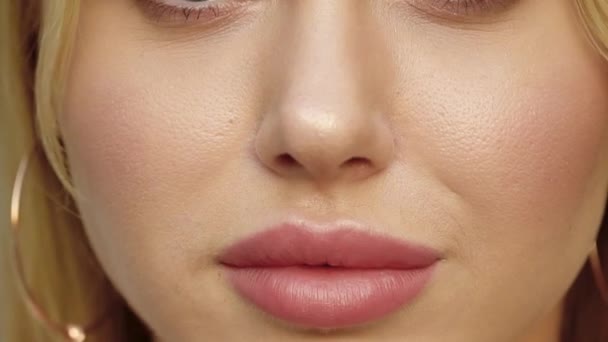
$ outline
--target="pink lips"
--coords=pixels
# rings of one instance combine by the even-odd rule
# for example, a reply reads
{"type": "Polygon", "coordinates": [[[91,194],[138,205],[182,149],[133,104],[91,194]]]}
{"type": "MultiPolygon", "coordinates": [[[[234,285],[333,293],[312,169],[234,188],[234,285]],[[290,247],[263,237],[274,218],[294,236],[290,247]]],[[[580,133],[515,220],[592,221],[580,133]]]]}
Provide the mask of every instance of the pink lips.
{"type": "Polygon", "coordinates": [[[423,289],[430,279],[435,264],[439,259],[438,253],[431,249],[391,238],[370,234],[361,230],[343,226],[332,230],[315,230],[304,225],[286,224],[264,231],[231,246],[220,255],[219,261],[224,265],[233,288],[244,298],[269,314],[290,323],[313,328],[341,328],[370,322],[396,311],[414,299],[423,289]]]}

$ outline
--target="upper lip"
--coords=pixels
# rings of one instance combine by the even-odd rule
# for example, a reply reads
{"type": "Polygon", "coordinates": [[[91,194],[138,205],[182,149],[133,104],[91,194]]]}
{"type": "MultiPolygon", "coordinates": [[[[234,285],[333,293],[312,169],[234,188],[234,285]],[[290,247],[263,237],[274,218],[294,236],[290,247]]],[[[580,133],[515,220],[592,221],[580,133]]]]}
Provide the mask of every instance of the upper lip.
{"type": "Polygon", "coordinates": [[[350,223],[339,223],[322,226],[303,222],[285,222],[250,236],[229,246],[219,254],[218,261],[226,266],[242,268],[252,267],[316,266],[364,269],[412,269],[428,267],[433,264],[441,258],[439,252],[429,247],[384,235],[372,233],[361,225],[350,223]]]}

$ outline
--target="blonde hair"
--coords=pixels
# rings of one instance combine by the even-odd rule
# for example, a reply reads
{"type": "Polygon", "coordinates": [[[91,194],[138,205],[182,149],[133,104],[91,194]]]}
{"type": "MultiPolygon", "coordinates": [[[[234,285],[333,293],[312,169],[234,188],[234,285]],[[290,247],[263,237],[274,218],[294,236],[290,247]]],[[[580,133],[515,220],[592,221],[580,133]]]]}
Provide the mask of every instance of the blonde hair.
{"type": "MultiPolygon", "coordinates": [[[[0,173],[0,206],[3,213],[8,213],[8,200],[19,159],[38,141],[42,143],[46,158],[28,174],[27,182],[35,185],[36,192],[32,191],[22,204],[22,211],[27,218],[23,223],[23,234],[20,239],[28,282],[39,300],[58,322],[85,322],[100,314],[100,306],[119,297],[105,278],[89,247],[79,219],[72,213],[75,209],[72,197],[74,190],[70,178],[56,117],[62,106],[61,102],[78,20],[80,0],[9,0],[0,2],[0,99],[0,112],[2,116],[0,127],[1,150],[0,163],[3,167],[0,173]]],[[[31,318],[19,296],[14,282],[0,282],[0,311],[0,341],[48,341],[57,338],[47,334],[45,329],[31,318]]],[[[592,42],[603,56],[608,60],[608,2],[601,0],[578,0],[577,5],[592,42]]],[[[116,310],[104,328],[91,337],[88,341],[113,341],[134,340],[129,336],[130,324],[137,324],[135,320],[127,322],[129,310],[123,302],[123,310],[116,310]]],[[[0,279],[14,279],[9,262],[9,227],[1,227],[0,233],[1,271],[8,273],[0,279]]],[[[3,218],[1,222],[8,225],[8,219],[3,218]]]]}
{"type": "MultiPolygon", "coordinates": [[[[23,260],[28,286],[34,290],[37,299],[54,319],[60,322],[87,323],[99,315],[102,307],[119,297],[104,276],[89,247],[71,196],[75,192],[70,182],[56,118],[60,109],[78,18],[80,0],[25,1],[21,0],[0,1],[0,71],[2,83],[0,89],[0,112],[3,116],[0,131],[4,148],[0,157],[1,172],[0,191],[3,208],[8,208],[8,199],[19,159],[39,142],[43,147],[46,155],[36,164],[34,158],[27,176],[28,194],[22,201],[22,227],[18,242],[24,254],[23,260]]],[[[50,333],[31,317],[20,297],[14,282],[2,282],[6,288],[0,289],[0,310],[4,309],[0,316],[0,341],[53,341],[61,339],[50,333]]],[[[124,325],[125,312],[117,309],[99,332],[91,336],[86,341],[129,341],[124,325]]],[[[2,227],[0,238],[1,271],[9,273],[1,278],[15,280],[10,263],[9,228],[2,227]]]]}

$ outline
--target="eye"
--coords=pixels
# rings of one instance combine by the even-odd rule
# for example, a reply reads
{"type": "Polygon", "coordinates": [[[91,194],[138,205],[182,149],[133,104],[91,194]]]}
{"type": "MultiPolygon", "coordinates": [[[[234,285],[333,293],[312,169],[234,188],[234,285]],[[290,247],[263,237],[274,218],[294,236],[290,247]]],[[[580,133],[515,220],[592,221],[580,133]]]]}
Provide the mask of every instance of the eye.
{"type": "Polygon", "coordinates": [[[210,21],[233,13],[244,6],[246,2],[254,1],[252,0],[136,0],[145,13],[156,21],[184,21],[184,22],[201,20],[210,21]]]}
{"type": "Polygon", "coordinates": [[[478,18],[486,15],[497,14],[504,11],[519,0],[407,0],[416,8],[431,15],[440,17],[456,19],[465,19],[474,17],[478,18]]]}
{"type": "Polygon", "coordinates": [[[471,14],[478,13],[484,11],[489,11],[494,9],[503,4],[506,1],[496,0],[433,0],[436,6],[443,9],[454,13],[458,13],[471,14]]]}

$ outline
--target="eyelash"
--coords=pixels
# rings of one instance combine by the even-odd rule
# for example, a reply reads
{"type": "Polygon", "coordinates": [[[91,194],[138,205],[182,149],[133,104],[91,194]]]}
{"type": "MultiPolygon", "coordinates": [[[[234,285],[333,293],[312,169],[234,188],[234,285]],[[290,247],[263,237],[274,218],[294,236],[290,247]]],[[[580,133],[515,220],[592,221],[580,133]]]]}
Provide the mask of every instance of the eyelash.
{"type": "Polygon", "coordinates": [[[158,21],[167,20],[183,20],[185,21],[210,20],[216,19],[230,13],[242,6],[245,2],[254,0],[212,0],[190,1],[173,0],[173,2],[180,2],[180,4],[170,4],[171,0],[137,0],[148,15],[158,21]]]}
{"type": "MultiPolygon", "coordinates": [[[[229,14],[233,11],[241,7],[247,2],[256,1],[254,0],[201,0],[197,1],[177,0],[136,0],[147,13],[151,17],[158,21],[179,21],[180,19],[186,22],[192,21],[205,20],[210,21],[229,14]],[[175,1],[178,4],[170,4],[175,1]]],[[[417,8],[425,8],[431,12],[439,12],[440,15],[446,15],[454,17],[464,17],[477,16],[500,10],[506,7],[509,2],[513,2],[516,0],[399,0],[413,3],[417,8]]]]}
{"type": "Polygon", "coordinates": [[[417,3],[422,2],[431,2],[431,5],[427,4],[426,6],[436,10],[447,12],[451,15],[458,16],[466,16],[483,14],[504,8],[509,1],[510,0],[413,0],[417,3]]]}

